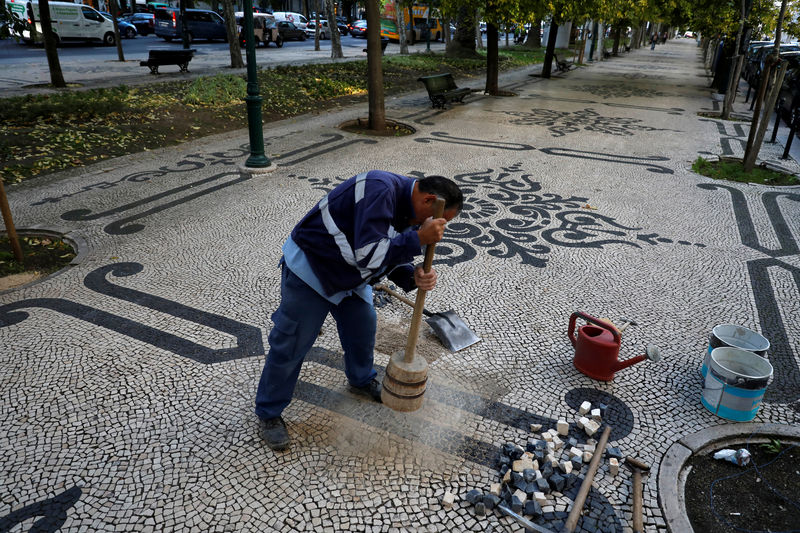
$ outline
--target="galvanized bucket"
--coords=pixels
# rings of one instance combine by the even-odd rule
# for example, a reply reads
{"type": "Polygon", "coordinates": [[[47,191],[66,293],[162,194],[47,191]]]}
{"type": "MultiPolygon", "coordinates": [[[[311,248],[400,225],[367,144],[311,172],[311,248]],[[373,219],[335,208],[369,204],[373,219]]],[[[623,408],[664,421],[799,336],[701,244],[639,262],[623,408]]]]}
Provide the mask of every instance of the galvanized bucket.
{"type": "Polygon", "coordinates": [[[771,364],[764,358],[749,351],[731,347],[722,347],[713,349],[702,392],[701,402],[711,412],[730,421],[750,421],[756,416],[773,370],[771,364]]]}
{"type": "Polygon", "coordinates": [[[731,324],[722,324],[714,327],[709,337],[709,344],[704,359],[701,370],[704,379],[707,373],[710,362],[710,356],[713,349],[721,347],[734,347],[749,351],[765,358],[766,354],[770,347],[770,342],[764,337],[758,333],[745,327],[731,324]]]}

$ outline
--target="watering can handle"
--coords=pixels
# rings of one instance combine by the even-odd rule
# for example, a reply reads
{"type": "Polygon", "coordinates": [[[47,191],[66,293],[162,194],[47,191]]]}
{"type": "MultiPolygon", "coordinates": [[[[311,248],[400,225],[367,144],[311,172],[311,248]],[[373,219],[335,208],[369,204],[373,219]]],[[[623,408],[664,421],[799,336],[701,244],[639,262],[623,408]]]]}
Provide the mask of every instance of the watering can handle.
{"type": "Polygon", "coordinates": [[[621,345],[621,337],[619,332],[616,327],[609,323],[598,319],[582,312],[578,311],[571,314],[568,329],[568,335],[573,346],[575,346],[577,342],[575,331],[576,319],[579,317],[583,319],[588,323],[592,323],[611,332],[616,343],[621,345]]]}

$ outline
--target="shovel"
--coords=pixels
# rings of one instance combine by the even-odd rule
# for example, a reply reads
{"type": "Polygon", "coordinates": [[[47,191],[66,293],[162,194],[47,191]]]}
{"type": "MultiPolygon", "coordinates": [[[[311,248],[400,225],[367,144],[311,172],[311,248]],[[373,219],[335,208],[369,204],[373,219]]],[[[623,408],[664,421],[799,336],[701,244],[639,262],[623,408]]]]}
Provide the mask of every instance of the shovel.
{"type": "MultiPolygon", "coordinates": [[[[446,348],[453,352],[459,351],[480,341],[481,340],[464,322],[453,310],[439,313],[432,313],[426,309],[422,310],[426,317],[426,321],[446,348]]],[[[416,305],[412,301],[383,285],[376,285],[374,288],[382,291],[394,297],[413,308],[416,305]]]]}

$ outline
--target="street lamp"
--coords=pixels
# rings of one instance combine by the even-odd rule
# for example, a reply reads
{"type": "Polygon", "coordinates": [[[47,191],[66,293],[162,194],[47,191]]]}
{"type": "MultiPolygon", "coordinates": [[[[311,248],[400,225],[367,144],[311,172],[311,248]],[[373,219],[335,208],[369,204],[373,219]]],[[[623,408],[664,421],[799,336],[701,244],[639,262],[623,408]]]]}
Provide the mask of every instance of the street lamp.
{"type": "Polygon", "coordinates": [[[245,167],[258,168],[270,167],[273,163],[265,156],[263,136],[261,103],[262,105],[262,98],[259,93],[255,48],[255,41],[253,25],[253,9],[250,0],[248,0],[243,8],[246,44],[247,78],[247,95],[245,99],[247,107],[248,125],[250,144],[250,155],[245,162],[245,167]]]}

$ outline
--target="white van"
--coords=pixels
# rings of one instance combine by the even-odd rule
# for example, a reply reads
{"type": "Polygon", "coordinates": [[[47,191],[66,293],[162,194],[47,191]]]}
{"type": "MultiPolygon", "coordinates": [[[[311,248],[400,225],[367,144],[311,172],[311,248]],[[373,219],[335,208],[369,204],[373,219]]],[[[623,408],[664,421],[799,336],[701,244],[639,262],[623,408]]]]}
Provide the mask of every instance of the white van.
{"type": "MultiPolygon", "coordinates": [[[[66,2],[49,2],[49,8],[53,30],[56,34],[59,41],[101,41],[105,44],[111,46],[115,44],[114,23],[102,15],[90,6],[66,2]]],[[[36,35],[35,40],[40,43],[42,39],[41,22],[38,1],[12,0],[5,0],[6,6],[14,13],[19,13],[24,20],[35,20],[36,35]]],[[[25,29],[20,36],[26,44],[34,42],[29,30],[25,29]]]]}
{"type": "Polygon", "coordinates": [[[274,15],[276,21],[286,21],[291,22],[300,29],[305,30],[308,23],[308,19],[300,13],[292,12],[273,12],[273,17],[274,15]]]}

